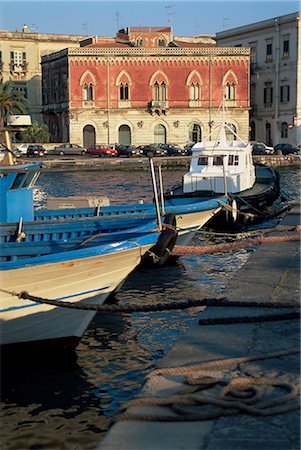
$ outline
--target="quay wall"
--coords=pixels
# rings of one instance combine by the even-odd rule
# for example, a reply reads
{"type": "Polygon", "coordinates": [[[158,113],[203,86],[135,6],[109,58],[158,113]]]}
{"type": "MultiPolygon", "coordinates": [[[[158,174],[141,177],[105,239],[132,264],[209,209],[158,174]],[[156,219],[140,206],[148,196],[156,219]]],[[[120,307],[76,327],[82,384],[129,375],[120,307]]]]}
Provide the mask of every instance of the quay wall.
{"type": "MultiPolygon", "coordinates": [[[[83,170],[87,171],[116,170],[128,170],[132,171],[137,170],[149,170],[149,163],[148,158],[144,157],[138,158],[99,158],[77,157],[65,157],[54,158],[46,157],[41,160],[44,164],[43,171],[76,171],[83,170]]],[[[255,163],[261,163],[270,167],[296,166],[300,166],[301,162],[301,158],[297,155],[290,155],[286,156],[280,155],[270,155],[266,156],[254,156],[253,159],[255,163]]],[[[153,159],[155,165],[160,164],[164,169],[175,170],[188,170],[190,165],[190,156],[184,157],[158,157],[153,159]]],[[[28,162],[28,158],[18,158],[18,162],[23,163],[28,162]]]]}

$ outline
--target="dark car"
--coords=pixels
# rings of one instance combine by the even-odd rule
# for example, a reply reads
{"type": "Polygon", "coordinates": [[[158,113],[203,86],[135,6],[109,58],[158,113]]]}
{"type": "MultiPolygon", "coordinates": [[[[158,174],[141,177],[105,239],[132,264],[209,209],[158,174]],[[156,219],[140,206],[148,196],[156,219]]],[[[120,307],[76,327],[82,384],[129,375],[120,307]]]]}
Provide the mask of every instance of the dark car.
{"type": "Polygon", "coordinates": [[[156,143],[155,145],[151,144],[149,145],[145,145],[140,147],[138,147],[142,149],[144,155],[147,156],[153,156],[151,157],[158,156],[167,156],[167,151],[161,148],[156,143]]]}
{"type": "Polygon", "coordinates": [[[274,152],[277,154],[281,154],[285,155],[292,154],[300,155],[300,149],[298,146],[287,143],[280,143],[282,144],[277,144],[274,148],[274,152]]]}
{"type": "Polygon", "coordinates": [[[118,154],[118,156],[124,156],[128,157],[137,156],[141,156],[143,155],[143,151],[135,146],[131,145],[127,145],[121,144],[117,146],[116,147],[118,154]]]}
{"type": "Polygon", "coordinates": [[[39,157],[43,156],[47,153],[44,147],[40,145],[29,145],[27,149],[27,157],[39,157]]]}
{"type": "Polygon", "coordinates": [[[186,149],[181,148],[178,144],[159,144],[160,148],[166,150],[168,156],[184,156],[187,154],[185,150],[186,149]]]}
{"type": "Polygon", "coordinates": [[[53,150],[49,151],[49,154],[56,155],[82,155],[86,154],[87,149],[77,144],[67,143],[61,145],[54,148],[53,150]]]}
{"type": "Polygon", "coordinates": [[[118,154],[117,150],[111,148],[107,145],[103,144],[92,144],[87,150],[87,155],[101,157],[114,157],[118,156],[118,154]]]}

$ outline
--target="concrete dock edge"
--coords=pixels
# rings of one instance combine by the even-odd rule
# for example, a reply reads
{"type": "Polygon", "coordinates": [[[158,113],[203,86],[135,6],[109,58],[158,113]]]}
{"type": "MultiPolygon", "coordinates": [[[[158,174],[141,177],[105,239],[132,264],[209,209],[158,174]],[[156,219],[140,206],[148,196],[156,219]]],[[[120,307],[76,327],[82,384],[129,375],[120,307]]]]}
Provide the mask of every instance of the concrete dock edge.
{"type": "MultiPolygon", "coordinates": [[[[224,324],[201,324],[191,327],[159,362],[158,369],[181,367],[229,358],[244,358],[280,352],[285,353],[279,356],[228,365],[224,367],[214,369],[217,376],[234,378],[239,376],[250,377],[260,380],[267,378],[297,386],[300,379],[300,308],[300,242],[288,241],[271,244],[260,244],[250,258],[229,282],[220,295],[221,297],[239,302],[239,306],[208,307],[198,316],[201,320],[221,318],[226,319],[224,324]],[[243,301],[260,302],[260,306],[244,306],[243,301]],[[284,354],[291,349],[297,349],[296,353],[284,354]],[[288,313],[292,314],[293,319],[286,318],[288,313]]],[[[170,421],[126,420],[116,421],[101,443],[97,446],[97,450],[291,450],[300,450],[300,409],[267,416],[260,416],[242,413],[205,420],[170,421]]],[[[137,398],[161,397],[170,396],[187,387],[182,374],[158,376],[149,377],[137,398]]],[[[165,416],[178,415],[165,406],[130,406],[125,412],[131,414],[153,414],[165,416]]],[[[295,205],[281,221],[281,225],[300,225],[300,205],[295,205]]],[[[270,390],[266,388],[266,394],[272,396],[270,390]]]]}

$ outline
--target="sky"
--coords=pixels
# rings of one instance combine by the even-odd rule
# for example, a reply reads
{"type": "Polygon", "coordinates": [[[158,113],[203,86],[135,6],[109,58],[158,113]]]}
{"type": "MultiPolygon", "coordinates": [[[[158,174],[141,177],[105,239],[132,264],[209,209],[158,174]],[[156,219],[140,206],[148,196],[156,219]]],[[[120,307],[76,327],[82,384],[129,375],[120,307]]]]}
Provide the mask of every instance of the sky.
{"type": "Polygon", "coordinates": [[[74,34],[94,36],[114,36],[119,29],[131,26],[172,26],[175,36],[192,36],[204,34],[213,35],[217,32],[295,12],[301,11],[301,1],[289,0],[241,0],[237,1],[223,0],[175,0],[171,1],[153,0],[149,1],[135,0],[130,1],[124,0],[114,1],[90,0],[66,1],[56,0],[0,0],[0,29],[10,31],[21,30],[25,23],[30,31],[35,31],[41,33],[68,34],[74,34]]]}

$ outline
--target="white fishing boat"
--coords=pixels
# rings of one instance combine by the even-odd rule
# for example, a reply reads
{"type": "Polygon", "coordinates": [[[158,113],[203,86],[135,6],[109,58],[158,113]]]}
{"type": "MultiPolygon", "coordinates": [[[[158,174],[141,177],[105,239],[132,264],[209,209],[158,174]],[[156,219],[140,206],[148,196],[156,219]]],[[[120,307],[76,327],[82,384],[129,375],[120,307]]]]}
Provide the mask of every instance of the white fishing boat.
{"type": "MultiPolygon", "coordinates": [[[[252,144],[241,139],[223,119],[202,142],[196,143],[192,148],[192,154],[189,172],[183,176],[182,183],[172,188],[165,193],[166,201],[179,198],[186,199],[196,198],[200,199],[214,197],[224,194],[229,200],[224,209],[227,213],[230,222],[240,221],[245,222],[256,218],[264,208],[273,203],[279,197],[279,177],[276,171],[269,167],[253,163],[252,154],[252,144]]],[[[218,219],[222,218],[221,214],[218,219]]]]}

